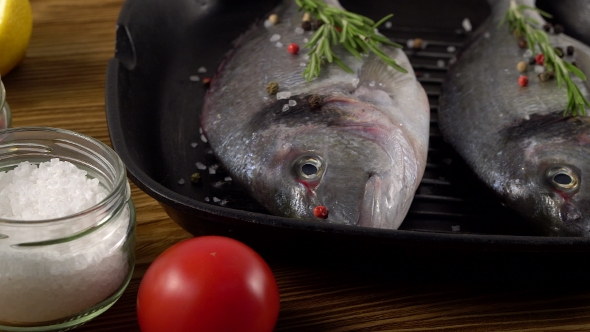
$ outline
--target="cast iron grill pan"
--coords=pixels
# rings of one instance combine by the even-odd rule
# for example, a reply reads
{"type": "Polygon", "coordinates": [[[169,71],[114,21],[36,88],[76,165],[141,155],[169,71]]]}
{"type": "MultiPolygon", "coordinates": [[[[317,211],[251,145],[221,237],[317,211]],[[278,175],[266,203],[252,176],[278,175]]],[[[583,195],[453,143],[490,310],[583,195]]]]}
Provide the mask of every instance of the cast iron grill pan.
{"type": "Polygon", "coordinates": [[[524,220],[504,207],[501,201],[483,185],[440,135],[437,122],[438,98],[449,66],[471,35],[462,28],[462,20],[468,17],[475,30],[489,14],[488,2],[480,0],[437,1],[433,0],[405,1],[340,1],[348,9],[379,20],[386,13],[395,13],[391,28],[379,29],[383,34],[402,45],[428,95],[432,111],[429,153],[426,171],[409,212],[400,230],[395,231],[294,220],[270,215],[240,187],[232,182],[201,137],[199,119],[205,91],[201,80],[213,75],[234,40],[254,22],[265,18],[278,1],[271,0],[179,0],[170,2],[163,0],[127,0],[118,19],[116,55],[109,63],[107,77],[107,118],[113,146],[127,165],[129,176],[136,185],[160,202],[173,220],[195,235],[214,234],[234,237],[262,251],[284,254],[295,251],[331,253],[350,261],[353,256],[365,261],[367,253],[399,257],[400,251],[409,256],[458,258],[477,253],[479,260],[490,253],[494,260],[518,261],[516,253],[522,254],[529,263],[536,257],[542,260],[571,258],[574,253],[584,255],[589,249],[589,241],[582,238],[554,238],[538,236],[524,220]],[[421,37],[428,45],[417,51],[407,46],[407,41],[421,37]],[[191,183],[190,176],[199,171],[201,178],[198,184],[191,183]],[[197,161],[207,166],[204,171],[196,167],[197,161]],[[199,72],[200,67],[207,68],[205,73],[199,72]]]}

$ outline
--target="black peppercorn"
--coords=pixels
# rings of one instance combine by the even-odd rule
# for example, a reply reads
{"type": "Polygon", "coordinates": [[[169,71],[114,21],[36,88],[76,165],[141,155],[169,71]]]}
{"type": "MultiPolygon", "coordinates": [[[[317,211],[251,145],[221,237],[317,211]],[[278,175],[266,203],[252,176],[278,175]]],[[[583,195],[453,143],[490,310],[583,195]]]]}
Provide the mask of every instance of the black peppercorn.
{"type": "Polygon", "coordinates": [[[553,27],[551,23],[546,23],[543,25],[543,29],[547,32],[550,32],[552,27],[553,27]]]}
{"type": "Polygon", "coordinates": [[[564,54],[563,48],[559,47],[555,47],[555,51],[557,55],[561,58],[563,58],[564,54]]]}
{"type": "Polygon", "coordinates": [[[556,24],[555,26],[554,24],[554,28],[553,30],[554,34],[560,34],[564,32],[564,27],[562,25],[556,24]]]}
{"type": "Polygon", "coordinates": [[[536,63],[536,59],[533,55],[532,57],[530,57],[528,62],[530,66],[531,65],[535,65],[536,63]]]}
{"type": "Polygon", "coordinates": [[[312,25],[310,21],[303,21],[301,27],[306,31],[310,31],[312,27],[312,25]]]}
{"type": "Polygon", "coordinates": [[[570,45],[571,46],[567,46],[566,51],[568,56],[572,56],[574,53],[574,47],[570,45]]]}
{"type": "Polygon", "coordinates": [[[324,23],[322,20],[316,20],[314,24],[314,29],[316,30],[320,28],[324,23]]]}

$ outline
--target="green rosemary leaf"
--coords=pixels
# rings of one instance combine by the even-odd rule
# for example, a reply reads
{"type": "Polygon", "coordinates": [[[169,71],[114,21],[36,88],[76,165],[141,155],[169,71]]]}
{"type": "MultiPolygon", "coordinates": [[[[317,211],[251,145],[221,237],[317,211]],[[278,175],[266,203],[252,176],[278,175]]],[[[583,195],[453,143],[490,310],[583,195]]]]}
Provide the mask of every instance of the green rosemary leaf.
{"type": "Polygon", "coordinates": [[[373,25],[373,29],[375,29],[379,27],[382,24],[388,20],[392,17],[393,17],[393,14],[390,14],[384,17],[376,23],[373,25]]]}
{"type": "Polygon", "coordinates": [[[582,80],[585,81],[586,79],[586,75],[574,65],[566,61],[563,62],[563,63],[566,68],[571,72],[582,80]]]}
{"type": "Polygon", "coordinates": [[[344,70],[349,73],[352,74],[355,72],[337,57],[334,57],[334,62],[338,65],[344,70]]]}
{"type": "Polygon", "coordinates": [[[345,70],[351,72],[349,67],[339,58],[334,53],[331,47],[340,44],[354,56],[360,58],[362,53],[374,52],[391,67],[402,72],[408,72],[381,50],[381,44],[396,47],[402,47],[399,44],[392,42],[385,37],[377,33],[375,29],[392,17],[392,14],[388,15],[376,22],[367,17],[338,8],[329,6],[322,0],[296,0],[299,9],[306,11],[324,23],[314,34],[304,46],[309,49],[310,60],[302,74],[308,81],[319,75],[323,59],[329,63],[335,63],[345,70]]]}

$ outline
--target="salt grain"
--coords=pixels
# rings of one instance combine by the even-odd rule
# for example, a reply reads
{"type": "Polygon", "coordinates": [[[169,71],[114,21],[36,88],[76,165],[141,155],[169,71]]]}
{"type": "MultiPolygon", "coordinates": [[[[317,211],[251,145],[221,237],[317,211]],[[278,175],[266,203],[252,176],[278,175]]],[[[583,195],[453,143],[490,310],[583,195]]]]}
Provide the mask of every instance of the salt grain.
{"type": "Polygon", "coordinates": [[[537,73],[543,73],[545,71],[545,67],[544,66],[536,65],[534,67],[534,72],[537,73]]]}
{"type": "Polygon", "coordinates": [[[215,197],[213,197],[213,202],[217,203],[221,201],[219,198],[215,197]]]}
{"type": "Polygon", "coordinates": [[[269,38],[270,42],[276,42],[280,40],[281,38],[282,37],[278,34],[273,34],[270,38],[270,40],[269,38]]]}
{"type": "Polygon", "coordinates": [[[200,67],[198,70],[198,73],[206,73],[207,71],[208,70],[204,67],[200,67]]]}
{"type": "Polygon", "coordinates": [[[196,148],[198,145],[198,143],[196,142],[192,142],[191,145],[192,148],[196,148]]]}
{"type": "Polygon", "coordinates": [[[302,34],[304,33],[304,29],[300,27],[296,27],[294,31],[297,34],[302,34]]]}
{"type": "Polygon", "coordinates": [[[442,60],[438,60],[437,63],[437,67],[440,68],[444,68],[445,66],[445,61],[441,59],[442,60]]]}
{"type": "Polygon", "coordinates": [[[205,134],[204,136],[202,133],[200,137],[203,142],[207,143],[208,141],[206,137],[205,138],[205,134]]]}
{"type": "Polygon", "coordinates": [[[288,105],[291,107],[293,107],[297,105],[297,102],[294,100],[289,100],[288,105]]]}
{"type": "Polygon", "coordinates": [[[467,18],[466,18],[462,21],[462,25],[464,29],[466,32],[470,32],[472,29],[472,25],[469,19],[467,18]]]}
{"type": "Polygon", "coordinates": [[[178,184],[181,185],[183,185],[185,182],[186,181],[182,178],[178,180],[178,184]]]}
{"type": "Polygon", "coordinates": [[[390,29],[392,26],[392,22],[388,21],[386,23],[385,21],[385,25],[384,23],[385,28],[390,29]]]}
{"type": "Polygon", "coordinates": [[[269,28],[273,26],[274,25],[271,21],[267,19],[267,20],[264,21],[264,26],[265,28],[269,28]]]}
{"type": "Polygon", "coordinates": [[[232,178],[228,176],[229,177],[225,177],[224,180],[225,181],[230,182],[228,181],[232,181],[232,178]]]}
{"type": "Polygon", "coordinates": [[[456,47],[454,46],[448,46],[447,48],[447,52],[450,53],[454,53],[456,51],[456,47]]]}
{"type": "Polygon", "coordinates": [[[190,77],[189,75],[189,80],[193,82],[198,82],[200,79],[198,75],[191,75],[190,77]]]}
{"type": "Polygon", "coordinates": [[[208,169],[206,168],[208,167],[201,162],[198,162],[194,165],[196,165],[197,169],[202,170],[208,169]]]}
{"type": "Polygon", "coordinates": [[[285,112],[289,110],[289,106],[288,104],[284,104],[282,108],[282,112],[285,112]]]}
{"type": "Polygon", "coordinates": [[[275,47],[279,48],[283,47],[283,44],[281,42],[277,42],[275,45],[275,47]]]}
{"type": "Polygon", "coordinates": [[[283,92],[279,92],[275,95],[277,96],[277,100],[288,99],[291,97],[291,92],[289,91],[281,91],[283,92]]]}

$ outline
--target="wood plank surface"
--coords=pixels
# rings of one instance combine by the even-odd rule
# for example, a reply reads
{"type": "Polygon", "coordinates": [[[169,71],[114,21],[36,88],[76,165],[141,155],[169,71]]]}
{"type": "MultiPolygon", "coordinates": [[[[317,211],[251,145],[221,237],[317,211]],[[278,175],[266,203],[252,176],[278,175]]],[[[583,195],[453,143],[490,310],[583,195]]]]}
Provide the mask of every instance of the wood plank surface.
{"type": "MultiPolygon", "coordinates": [[[[432,277],[416,278],[414,274],[403,274],[404,266],[396,266],[400,273],[384,273],[379,269],[338,268],[316,264],[285,262],[275,258],[268,261],[278,281],[281,297],[281,309],[276,331],[590,331],[590,288],[588,282],[570,282],[531,276],[531,282],[498,282],[432,277]]],[[[44,126],[64,128],[88,135],[110,144],[105,116],[104,93],[106,66],[114,51],[115,25],[123,0],[31,0],[34,16],[34,30],[26,58],[21,65],[3,79],[7,92],[7,99],[13,110],[13,126],[44,126]]],[[[138,287],[145,270],[157,255],[173,244],[191,236],[170,219],[156,201],[132,185],[132,194],[137,210],[137,263],[133,279],[121,299],[106,313],[76,330],[89,332],[124,331],[139,331],[135,313],[135,303],[138,287]]],[[[396,262],[383,262],[390,266],[396,262]]]]}

